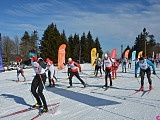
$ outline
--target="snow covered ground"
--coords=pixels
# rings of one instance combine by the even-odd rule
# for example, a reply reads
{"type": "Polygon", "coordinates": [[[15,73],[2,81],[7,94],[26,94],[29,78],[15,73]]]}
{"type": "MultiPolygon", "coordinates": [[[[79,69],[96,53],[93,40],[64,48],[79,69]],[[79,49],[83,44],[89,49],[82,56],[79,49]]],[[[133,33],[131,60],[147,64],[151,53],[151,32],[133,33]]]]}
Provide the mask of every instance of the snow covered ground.
{"type": "MultiPolygon", "coordinates": [[[[56,88],[50,88],[46,87],[44,91],[48,104],[59,102],[61,102],[55,114],[47,113],[39,117],[38,120],[92,120],[156,120],[156,116],[160,116],[160,78],[156,77],[160,75],[160,68],[156,68],[157,76],[154,75],[152,73],[153,86],[154,90],[149,93],[147,91],[149,86],[148,83],[147,78],[145,78],[145,91],[134,94],[133,93],[140,88],[140,78],[135,78],[134,71],[134,65],[132,65],[132,69],[127,69],[127,73],[121,73],[121,65],[118,70],[118,75],[117,79],[113,80],[113,86],[105,91],[100,87],[104,85],[104,77],[97,77],[97,78],[93,76],[93,70],[90,64],[82,64],[82,73],[80,73],[81,78],[89,85],[84,90],[79,81],[74,76],[73,81],[73,88],[65,88],[69,85],[66,72],[67,68],[63,70],[56,71],[56,77],[59,79],[56,83],[56,88]]],[[[39,110],[34,110],[13,115],[7,117],[2,117],[24,109],[36,103],[32,96],[30,92],[30,88],[32,80],[34,76],[33,69],[24,69],[26,77],[28,81],[15,83],[16,77],[16,70],[8,71],[0,73],[0,119],[5,120],[29,120],[38,114],[39,110]]],[[[48,86],[48,80],[45,85],[48,86]]],[[[22,76],[20,80],[23,80],[22,76]]]]}

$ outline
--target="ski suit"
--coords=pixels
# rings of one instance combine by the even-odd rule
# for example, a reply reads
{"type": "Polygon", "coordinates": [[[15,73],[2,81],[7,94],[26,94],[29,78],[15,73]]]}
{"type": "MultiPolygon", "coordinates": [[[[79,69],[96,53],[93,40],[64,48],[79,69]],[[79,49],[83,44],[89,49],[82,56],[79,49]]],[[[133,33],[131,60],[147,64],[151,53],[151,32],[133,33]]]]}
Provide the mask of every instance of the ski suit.
{"type": "MultiPolygon", "coordinates": [[[[31,91],[34,97],[36,98],[37,104],[42,105],[41,101],[42,99],[43,104],[45,109],[48,109],[47,106],[46,100],[44,95],[43,92],[44,87],[46,80],[46,76],[45,69],[40,65],[41,63],[36,62],[38,61],[33,61],[31,58],[31,63],[34,70],[36,74],[32,82],[31,87],[31,91]]],[[[43,62],[42,60],[41,62],[43,62]]]]}

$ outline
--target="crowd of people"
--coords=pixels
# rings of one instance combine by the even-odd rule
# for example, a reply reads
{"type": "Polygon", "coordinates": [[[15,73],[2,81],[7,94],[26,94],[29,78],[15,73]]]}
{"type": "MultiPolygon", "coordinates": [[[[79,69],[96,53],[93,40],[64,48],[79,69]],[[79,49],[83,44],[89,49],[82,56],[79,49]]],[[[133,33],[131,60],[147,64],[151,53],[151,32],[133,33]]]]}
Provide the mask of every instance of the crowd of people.
{"type": "MultiPolygon", "coordinates": [[[[54,87],[56,86],[55,81],[55,76],[54,63],[50,58],[46,58],[44,61],[41,57],[37,57],[36,55],[30,55],[30,61],[36,75],[34,77],[32,81],[31,87],[31,91],[37,102],[36,104],[31,107],[35,108],[44,106],[41,112],[48,112],[47,102],[43,93],[43,89],[45,88],[46,78],[47,80],[46,71],[48,71],[48,79],[49,83],[48,87],[54,87]]],[[[122,72],[126,73],[126,67],[128,62],[128,68],[131,68],[131,61],[127,61],[127,58],[124,57],[121,61],[111,58],[106,54],[105,53],[103,59],[99,58],[95,59],[93,65],[95,65],[94,73],[95,77],[98,77],[98,72],[100,73],[99,77],[103,77],[102,74],[102,70],[104,73],[104,84],[101,88],[108,88],[112,86],[113,85],[112,80],[117,78],[117,70],[121,63],[122,68],[122,72]]],[[[149,90],[153,89],[151,77],[151,70],[150,66],[152,67],[153,73],[154,74],[156,74],[155,69],[154,63],[151,61],[142,57],[140,57],[138,61],[135,61],[135,75],[136,79],[138,73],[141,78],[141,85],[139,91],[143,91],[144,89],[144,79],[145,73],[146,73],[149,84],[149,90]],[[140,68],[140,71],[138,71],[138,68],[140,68]]],[[[72,79],[74,75],[80,81],[83,86],[83,87],[87,87],[87,85],[83,79],[79,76],[81,75],[78,73],[82,71],[81,66],[78,62],[75,62],[72,58],[68,58],[68,62],[65,64],[68,68],[68,74],[69,84],[68,88],[71,88],[73,85],[72,79]]],[[[17,82],[20,82],[19,77],[20,73],[23,77],[26,82],[26,78],[21,63],[22,65],[22,59],[18,58],[20,59],[17,59],[17,82]]]]}

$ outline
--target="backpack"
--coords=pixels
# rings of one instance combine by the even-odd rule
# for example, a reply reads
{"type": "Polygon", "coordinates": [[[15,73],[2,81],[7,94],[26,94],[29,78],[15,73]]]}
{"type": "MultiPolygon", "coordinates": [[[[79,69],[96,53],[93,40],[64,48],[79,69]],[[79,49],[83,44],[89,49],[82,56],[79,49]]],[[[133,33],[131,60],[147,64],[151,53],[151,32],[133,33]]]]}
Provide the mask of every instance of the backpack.
{"type": "Polygon", "coordinates": [[[39,59],[38,64],[39,62],[39,64],[42,68],[46,69],[47,65],[43,60],[44,59],[39,59]]]}

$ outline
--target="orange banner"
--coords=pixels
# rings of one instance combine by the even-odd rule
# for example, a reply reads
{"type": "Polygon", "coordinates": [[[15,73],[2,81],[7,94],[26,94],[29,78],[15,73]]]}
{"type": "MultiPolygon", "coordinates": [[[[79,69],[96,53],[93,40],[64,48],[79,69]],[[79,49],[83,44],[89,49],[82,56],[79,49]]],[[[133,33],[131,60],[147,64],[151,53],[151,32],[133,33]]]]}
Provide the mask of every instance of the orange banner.
{"type": "Polygon", "coordinates": [[[156,59],[160,58],[159,57],[159,54],[157,52],[156,54],[156,59]]]}
{"type": "Polygon", "coordinates": [[[66,44],[62,44],[59,48],[58,53],[58,69],[64,69],[65,65],[64,67],[65,59],[65,54],[66,44]]]}
{"type": "Polygon", "coordinates": [[[128,59],[128,57],[130,50],[126,50],[125,53],[124,57],[128,59]]]}

